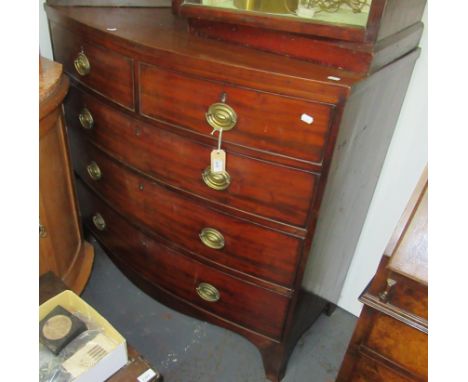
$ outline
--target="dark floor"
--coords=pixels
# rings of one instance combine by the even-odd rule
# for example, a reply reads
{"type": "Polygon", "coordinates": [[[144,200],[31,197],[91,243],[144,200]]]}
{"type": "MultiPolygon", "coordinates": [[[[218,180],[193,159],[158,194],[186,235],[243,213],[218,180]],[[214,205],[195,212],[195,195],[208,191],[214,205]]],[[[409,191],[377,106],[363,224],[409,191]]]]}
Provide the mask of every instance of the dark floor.
{"type": "MultiPolygon", "coordinates": [[[[157,369],[164,375],[164,382],[266,382],[260,354],[254,345],[235,333],[181,314],[168,308],[149,297],[132,284],[113,264],[93,239],[96,255],[95,262],[91,277],[82,297],[95,308],[157,369]]],[[[290,359],[283,382],[325,382],[334,381],[347,346],[355,326],[356,317],[338,308],[331,317],[322,315],[311,328],[299,341],[290,359]]]]}

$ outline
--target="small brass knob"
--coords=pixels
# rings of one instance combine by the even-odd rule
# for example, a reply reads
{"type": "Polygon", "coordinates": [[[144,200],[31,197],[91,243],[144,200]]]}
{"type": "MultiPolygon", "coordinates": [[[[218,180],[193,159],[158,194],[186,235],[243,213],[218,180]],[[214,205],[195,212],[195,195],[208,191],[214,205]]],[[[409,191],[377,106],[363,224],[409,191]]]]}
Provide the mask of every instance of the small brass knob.
{"type": "Polygon", "coordinates": [[[96,213],[92,218],[93,223],[94,225],[98,230],[103,231],[106,227],[106,223],[104,219],[100,213],[96,213]]]}
{"type": "Polygon", "coordinates": [[[224,103],[213,103],[209,108],[205,115],[206,119],[210,126],[217,130],[221,130],[226,131],[230,130],[236,125],[237,121],[237,115],[233,108],[228,105],[224,103]]]}
{"type": "Polygon", "coordinates": [[[389,299],[392,289],[397,283],[398,282],[390,278],[389,277],[386,281],[386,288],[383,292],[379,293],[379,299],[383,302],[387,303],[389,299]]]}
{"type": "Polygon", "coordinates": [[[87,166],[87,170],[88,174],[92,180],[96,181],[101,179],[102,177],[102,172],[97,163],[93,161],[87,166]]]}
{"type": "Polygon", "coordinates": [[[220,294],[216,287],[210,284],[202,282],[203,283],[200,283],[196,289],[197,294],[204,300],[210,302],[217,302],[220,298],[220,294]]]}
{"type": "Polygon", "coordinates": [[[94,125],[94,121],[93,117],[91,113],[87,108],[83,108],[80,113],[79,116],[79,120],[81,125],[84,129],[88,130],[92,129],[94,125]]]}
{"type": "Polygon", "coordinates": [[[212,172],[210,167],[207,167],[202,174],[202,178],[205,184],[209,187],[215,190],[224,190],[228,188],[230,184],[230,174],[226,171],[216,172],[212,172]]]}
{"type": "Polygon", "coordinates": [[[84,53],[85,52],[80,52],[77,57],[74,61],[74,65],[75,69],[79,75],[83,76],[87,75],[90,71],[91,67],[90,68],[90,63],[87,57],[84,53]]]}
{"type": "Polygon", "coordinates": [[[207,247],[218,250],[223,248],[225,244],[224,237],[217,229],[207,227],[202,229],[199,235],[200,239],[207,247]]]}

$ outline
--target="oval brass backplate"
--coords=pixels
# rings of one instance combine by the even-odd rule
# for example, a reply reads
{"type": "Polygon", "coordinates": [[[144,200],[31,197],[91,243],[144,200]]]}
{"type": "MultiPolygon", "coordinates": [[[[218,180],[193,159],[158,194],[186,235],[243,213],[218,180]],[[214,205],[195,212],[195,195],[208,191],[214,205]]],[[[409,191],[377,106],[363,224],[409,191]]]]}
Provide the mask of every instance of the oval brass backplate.
{"type": "Polygon", "coordinates": [[[207,121],[210,126],[217,130],[221,130],[226,131],[230,130],[236,126],[237,120],[237,115],[233,108],[228,105],[224,103],[213,103],[209,108],[205,116],[207,121]]]}
{"type": "Polygon", "coordinates": [[[95,181],[100,180],[102,177],[102,172],[96,162],[92,161],[87,167],[87,170],[89,177],[95,181]]]}
{"type": "Polygon", "coordinates": [[[103,231],[106,227],[106,223],[104,219],[100,213],[96,213],[92,218],[93,223],[94,225],[98,230],[103,231]]]}
{"type": "Polygon", "coordinates": [[[79,120],[81,125],[84,129],[88,130],[92,129],[94,125],[94,121],[93,117],[91,113],[87,108],[83,108],[79,115],[79,120]]]}
{"type": "Polygon", "coordinates": [[[224,238],[222,234],[217,230],[213,228],[207,227],[202,229],[199,235],[200,239],[204,245],[205,245],[210,248],[219,250],[223,248],[225,244],[224,238]]]}
{"type": "Polygon", "coordinates": [[[209,187],[215,190],[224,190],[228,188],[230,184],[230,176],[227,171],[217,172],[212,172],[210,167],[207,167],[202,174],[202,178],[205,184],[209,187]]]}
{"type": "Polygon", "coordinates": [[[87,57],[84,53],[85,52],[80,52],[77,57],[74,61],[74,65],[75,69],[79,75],[83,76],[87,75],[90,71],[91,68],[90,63],[87,57]]]}
{"type": "Polygon", "coordinates": [[[219,300],[220,298],[220,294],[216,287],[210,284],[202,282],[203,283],[200,283],[196,289],[197,294],[204,300],[210,302],[215,302],[219,300]]]}

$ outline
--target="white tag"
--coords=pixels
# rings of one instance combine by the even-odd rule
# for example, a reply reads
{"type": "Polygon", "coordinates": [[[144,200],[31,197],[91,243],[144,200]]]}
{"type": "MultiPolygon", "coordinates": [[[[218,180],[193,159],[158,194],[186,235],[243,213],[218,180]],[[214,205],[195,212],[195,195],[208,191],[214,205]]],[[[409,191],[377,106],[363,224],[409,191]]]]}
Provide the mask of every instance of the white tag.
{"type": "Polygon", "coordinates": [[[340,77],[332,76],[328,76],[327,78],[334,81],[340,81],[341,79],[340,77]]]}
{"type": "Polygon", "coordinates": [[[313,117],[305,113],[301,115],[301,120],[306,123],[310,125],[311,124],[313,123],[314,119],[313,117]]]}
{"type": "Polygon", "coordinates": [[[221,172],[225,171],[226,158],[226,154],[224,150],[212,150],[211,155],[211,172],[221,172]]]}
{"type": "Polygon", "coordinates": [[[138,381],[141,382],[147,382],[151,380],[152,378],[156,376],[156,373],[151,369],[149,369],[146,371],[137,378],[138,381]]]}

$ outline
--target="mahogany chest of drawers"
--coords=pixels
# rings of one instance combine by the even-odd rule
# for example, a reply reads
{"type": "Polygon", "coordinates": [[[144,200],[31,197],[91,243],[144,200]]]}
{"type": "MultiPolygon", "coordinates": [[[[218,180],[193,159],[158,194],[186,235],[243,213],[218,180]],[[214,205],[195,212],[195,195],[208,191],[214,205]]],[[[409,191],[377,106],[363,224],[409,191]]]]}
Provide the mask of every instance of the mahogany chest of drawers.
{"type": "Polygon", "coordinates": [[[173,308],[235,331],[248,338],[261,350],[267,377],[276,382],[284,375],[287,359],[299,337],[329,304],[325,299],[300,289],[325,187],[339,130],[352,131],[361,123],[369,123],[374,128],[394,126],[418,51],[409,48],[406,56],[371,76],[246,48],[199,37],[188,32],[186,21],[173,15],[170,9],[59,7],[47,6],[55,59],[63,64],[71,79],[71,90],[64,104],[82,216],[85,223],[123,272],[148,293],[173,308]],[[222,148],[226,153],[226,172],[210,171],[210,154],[217,146],[218,134],[212,126],[230,126],[222,132],[222,148]],[[380,118],[378,113],[385,109],[391,111],[391,118],[380,118]],[[379,106],[367,104],[377,97],[379,106]],[[387,86],[391,91],[372,91],[387,86]]]}

